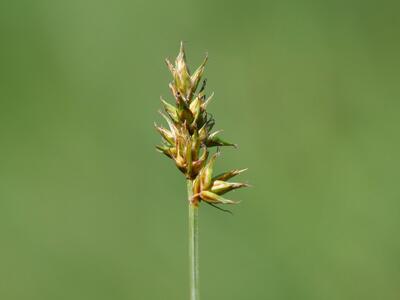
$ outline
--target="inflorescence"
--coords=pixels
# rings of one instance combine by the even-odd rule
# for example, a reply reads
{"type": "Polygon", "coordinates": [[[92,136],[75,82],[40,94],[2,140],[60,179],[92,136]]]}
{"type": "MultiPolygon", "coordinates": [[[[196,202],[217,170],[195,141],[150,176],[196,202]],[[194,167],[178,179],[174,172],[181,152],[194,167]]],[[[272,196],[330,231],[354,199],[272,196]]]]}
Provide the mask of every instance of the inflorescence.
{"type": "Polygon", "coordinates": [[[186,61],[183,43],[181,43],[180,51],[174,65],[166,58],[166,62],[174,80],[168,85],[175,99],[175,106],[161,98],[165,113],[160,112],[168,124],[168,129],[155,124],[156,129],[162,135],[162,145],[156,146],[158,150],[174,161],[177,167],[193,184],[192,199],[188,199],[197,207],[202,200],[210,204],[233,204],[237,202],[223,198],[222,195],[233,190],[249,186],[244,183],[228,182],[228,180],[246,170],[236,169],[213,177],[213,170],[216,159],[219,155],[219,150],[209,158],[209,149],[213,147],[228,146],[237,146],[223,140],[218,136],[221,130],[212,132],[215,122],[206,109],[214,94],[207,98],[205,94],[206,80],[201,80],[208,57],[206,56],[203,62],[194,73],[190,74],[186,61]]]}

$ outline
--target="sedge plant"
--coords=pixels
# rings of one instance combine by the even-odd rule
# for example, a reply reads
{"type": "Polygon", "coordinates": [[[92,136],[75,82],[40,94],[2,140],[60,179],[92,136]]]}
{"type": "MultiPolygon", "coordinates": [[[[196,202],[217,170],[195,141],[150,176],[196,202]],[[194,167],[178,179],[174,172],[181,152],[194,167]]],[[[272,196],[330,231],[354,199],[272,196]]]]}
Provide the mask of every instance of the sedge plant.
{"type": "Polygon", "coordinates": [[[244,183],[232,182],[227,181],[246,170],[235,169],[218,175],[213,174],[215,162],[220,153],[219,148],[225,146],[237,146],[225,141],[218,136],[221,131],[213,131],[215,120],[207,111],[207,107],[213,95],[207,98],[205,92],[206,80],[202,78],[207,60],[207,56],[195,72],[190,73],[187,65],[183,43],[181,43],[180,50],[174,65],[166,58],[166,63],[172,75],[173,79],[169,86],[175,101],[173,105],[161,98],[164,110],[160,113],[166,122],[167,127],[155,125],[156,129],[162,137],[162,144],[156,147],[159,151],[171,159],[186,178],[188,198],[189,232],[190,285],[190,300],[199,300],[199,239],[198,230],[199,208],[201,203],[207,203],[219,209],[219,205],[238,203],[226,198],[223,195],[230,191],[248,186],[244,183]],[[212,147],[217,149],[214,154],[210,154],[212,147]]]}

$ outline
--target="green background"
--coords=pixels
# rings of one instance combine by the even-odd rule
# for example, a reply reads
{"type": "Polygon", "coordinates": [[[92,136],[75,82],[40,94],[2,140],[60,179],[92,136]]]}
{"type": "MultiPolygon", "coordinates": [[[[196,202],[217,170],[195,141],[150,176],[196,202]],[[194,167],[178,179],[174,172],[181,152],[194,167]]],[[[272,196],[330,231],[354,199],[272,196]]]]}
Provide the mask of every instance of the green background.
{"type": "Polygon", "coordinates": [[[185,41],[190,66],[194,69],[208,51],[210,58],[205,75],[208,79],[208,92],[215,91],[215,98],[209,108],[226,138],[239,144],[239,150],[225,149],[216,167],[217,171],[246,167],[250,170],[239,178],[255,187],[229,195],[242,203],[233,208],[234,217],[204,205],[200,210],[201,299],[385,300],[400,299],[400,226],[399,153],[400,105],[399,100],[400,34],[399,5],[389,1],[141,1],[48,0],[0,1],[0,300],[72,300],[188,299],[187,214],[184,179],[169,160],[153,149],[160,139],[153,127],[153,121],[161,122],[159,95],[171,100],[167,84],[172,79],[162,59],[177,55],[180,39],[185,41]]]}

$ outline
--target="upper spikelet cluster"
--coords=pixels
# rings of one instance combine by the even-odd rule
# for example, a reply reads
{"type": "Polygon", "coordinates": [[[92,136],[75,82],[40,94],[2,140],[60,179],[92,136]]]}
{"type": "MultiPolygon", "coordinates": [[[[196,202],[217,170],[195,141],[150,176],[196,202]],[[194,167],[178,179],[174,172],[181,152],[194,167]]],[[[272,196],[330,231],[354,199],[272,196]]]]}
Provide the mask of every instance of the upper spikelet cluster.
{"type": "Polygon", "coordinates": [[[162,145],[155,147],[174,161],[177,167],[188,179],[193,181],[193,195],[192,203],[196,205],[202,200],[214,204],[231,204],[235,201],[225,199],[221,196],[229,191],[247,186],[243,183],[233,183],[225,181],[245,170],[234,170],[214,177],[212,176],[214,164],[219,152],[215,153],[209,160],[209,148],[221,146],[234,146],[236,145],[225,141],[216,135],[222,131],[212,131],[216,121],[207,113],[206,109],[213,95],[207,98],[205,94],[206,80],[204,79],[200,85],[207,60],[207,55],[203,62],[192,75],[187,67],[183,42],[174,65],[166,58],[166,62],[174,80],[168,85],[175,99],[175,106],[161,98],[165,113],[160,112],[168,124],[168,129],[155,124],[156,130],[162,135],[162,145]]]}

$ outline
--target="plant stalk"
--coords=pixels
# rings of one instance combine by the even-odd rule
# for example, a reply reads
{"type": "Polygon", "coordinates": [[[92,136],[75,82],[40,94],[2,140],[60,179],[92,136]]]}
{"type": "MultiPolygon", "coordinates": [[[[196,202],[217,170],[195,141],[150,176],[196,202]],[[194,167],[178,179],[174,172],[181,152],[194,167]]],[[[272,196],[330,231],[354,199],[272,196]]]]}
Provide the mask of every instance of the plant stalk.
{"type": "Polygon", "coordinates": [[[190,278],[190,300],[199,300],[199,262],[198,239],[198,212],[199,208],[195,205],[191,201],[193,194],[193,184],[191,180],[187,180],[187,185],[189,209],[189,262],[190,278]]]}

